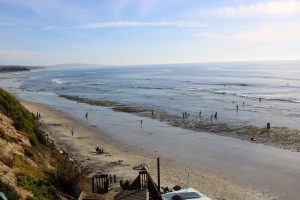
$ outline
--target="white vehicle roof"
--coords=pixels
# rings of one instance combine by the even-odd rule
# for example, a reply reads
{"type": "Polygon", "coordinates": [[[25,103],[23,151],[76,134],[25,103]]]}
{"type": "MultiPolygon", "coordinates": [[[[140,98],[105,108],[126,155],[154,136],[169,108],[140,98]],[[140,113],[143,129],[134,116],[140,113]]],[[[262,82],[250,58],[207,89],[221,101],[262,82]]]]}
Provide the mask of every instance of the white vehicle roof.
{"type": "Polygon", "coordinates": [[[193,188],[189,187],[191,188],[180,189],[182,190],[166,193],[161,195],[163,200],[212,200],[206,196],[193,188]]]}

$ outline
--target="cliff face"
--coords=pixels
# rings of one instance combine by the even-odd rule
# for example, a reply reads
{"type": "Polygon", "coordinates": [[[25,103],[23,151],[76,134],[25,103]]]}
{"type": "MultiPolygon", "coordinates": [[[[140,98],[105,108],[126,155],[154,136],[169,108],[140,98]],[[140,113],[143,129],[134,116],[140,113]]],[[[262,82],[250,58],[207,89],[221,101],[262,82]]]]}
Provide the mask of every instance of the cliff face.
{"type": "Polygon", "coordinates": [[[24,199],[28,196],[33,196],[33,194],[22,187],[18,186],[17,177],[21,170],[14,164],[14,156],[18,155],[25,158],[24,151],[24,147],[31,147],[29,139],[20,133],[14,128],[12,120],[5,116],[4,114],[0,113],[0,170],[0,175],[3,182],[13,186],[22,199],[24,199]]]}
{"type": "Polygon", "coordinates": [[[45,134],[40,131],[37,127],[38,122],[35,118],[34,115],[24,108],[16,98],[0,88],[0,192],[4,192],[9,200],[20,199],[73,199],[76,195],[77,184],[75,179],[74,188],[65,189],[63,185],[71,186],[68,183],[68,177],[61,176],[58,166],[62,166],[57,163],[62,162],[72,170],[77,170],[73,173],[80,173],[64,156],[59,154],[46,139],[45,134]]]}

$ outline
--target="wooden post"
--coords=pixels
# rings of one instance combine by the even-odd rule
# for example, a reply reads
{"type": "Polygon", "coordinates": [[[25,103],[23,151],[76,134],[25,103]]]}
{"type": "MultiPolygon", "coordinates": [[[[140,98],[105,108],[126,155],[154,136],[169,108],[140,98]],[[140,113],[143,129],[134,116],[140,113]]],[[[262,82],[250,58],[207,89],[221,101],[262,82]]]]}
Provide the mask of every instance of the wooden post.
{"type": "Polygon", "coordinates": [[[158,186],[158,190],[160,193],[160,160],[158,156],[157,161],[157,172],[158,184],[157,188],[158,186]]]}
{"type": "Polygon", "coordinates": [[[94,175],[92,178],[92,192],[95,193],[94,180],[94,175]]]}

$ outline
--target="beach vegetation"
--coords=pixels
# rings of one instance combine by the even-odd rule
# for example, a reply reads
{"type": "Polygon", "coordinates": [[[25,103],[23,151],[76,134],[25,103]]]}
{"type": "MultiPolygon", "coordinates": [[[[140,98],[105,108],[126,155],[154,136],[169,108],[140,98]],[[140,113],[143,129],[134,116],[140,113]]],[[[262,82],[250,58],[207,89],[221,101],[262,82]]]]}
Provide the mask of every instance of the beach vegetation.
{"type": "Polygon", "coordinates": [[[57,159],[57,164],[54,169],[48,172],[47,175],[51,183],[58,189],[69,195],[74,195],[75,193],[75,196],[80,194],[80,183],[83,182],[84,177],[83,174],[84,174],[81,170],[79,166],[73,164],[68,158],[61,156],[57,159]]]}
{"type": "Polygon", "coordinates": [[[0,162],[1,162],[7,166],[11,168],[12,167],[14,166],[14,162],[12,158],[6,155],[3,155],[1,151],[0,150],[1,155],[0,153],[0,162]]]}
{"type": "Polygon", "coordinates": [[[0,89],[0,111],[6,115],[13,120],[15,128],[18,130],[20,130],[24,131],[28,133],[32,133],[34,132],[35,124],[35,119],[34,114],[33,114],[26,109],[15,97],[6,91],[1,88],[0,89]]]}
{"type": "Polygon", "coordinates": [[[42,131],[36,127],[35,128],[34,130],[35,136],[39,144],[46,146],[51,146],[51,145],[47,139],[43,131],[42,131]]]}
{"type": "MultiPolygon", "coordinates": [[[[83,180],[85,181],[83,174],[79,167],[70,161],[65,155],[61,155],[47,139],[45,133],[38,128],[38,123],[34,115],[27,110],[15,97],[4,90],[0,88],[0,112],[7,116],[13,121],[13,125],[20,135],[21,134],[29,139],[30,145],[24,143],[17,137],[13,135],[8,135],[1,127],[0,132],[0,140],[4,140],[10,143],[14,143],[23,150],[15,154],[6,155],[1,151],[4,149],[0,149],[0,162],[11,168],[11,167],[19,169],[15,174],[17,183],[17,187],[21,187],[28,191],[32,192],[33,196],[28,196],[27,199],[37,200],[56,199],[60,199],[64,197],[71,199],[77,198],[79,194],[81,185],[83,180]]],[[[10,195],[6,191],[11,191],[16,196],[7,196],[11,199],[19,199],[18,193],[13,188],[1,181],[0,184],[0,191],[5,191],[5,194],[10,195]]]]}
{"type": "Polygon", "coordinates": [[[22,173],[21,172],[18,176],[18,184],[27,190],[32,192],[34,196],[33,200],[34,199],[39,200],[47,200],[47,199],[51,200],[60,199],[60,196],[57,194],[59,194],[53,186],[46,181],[42,179],[36,179],[32,177],[22,173]]]}
{"type": "Polygon", "coordinates": [[[8,135],[0,128],[0,138],[5,140],[6,141],[10,143],[18,143],[19,141],[19,139],[8,135]]]}
{"type": "Polygon", "coordinates": [[[33,159],[34,158],[34,154],[35,154],[31,148],[26,148],[25,146],[24,151],[24,155],[29,158],[33,159]]]}
{"type": "Polygon", "coordinates": [[[43,174],[41,168],[43,167],[39,166],[34,166],[30,159],[27,158],[21,155],[18,155],[18,154],[14,156],[14,165],[19,169],[20,173],[24,174],[36,179],[41,179],[43,178],[43,174]]]}

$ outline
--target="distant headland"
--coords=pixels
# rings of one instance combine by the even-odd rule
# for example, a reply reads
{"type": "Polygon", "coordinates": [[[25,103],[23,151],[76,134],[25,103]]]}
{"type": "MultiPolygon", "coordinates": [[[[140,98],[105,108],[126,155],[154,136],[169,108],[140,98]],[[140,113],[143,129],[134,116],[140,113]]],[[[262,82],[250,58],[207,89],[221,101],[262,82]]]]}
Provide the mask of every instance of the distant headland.
{"type": "Polygon", "coordinates": [[[0,73],[11,72],[25,71],[29,71],[33,69],[33,68],[35,69],[38,67],[27,66],[11,65],[0,65],[0,73]]]}

